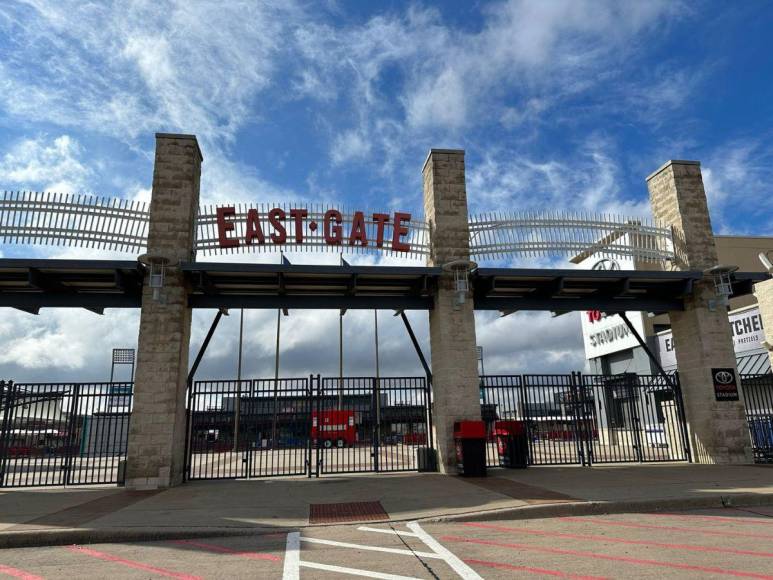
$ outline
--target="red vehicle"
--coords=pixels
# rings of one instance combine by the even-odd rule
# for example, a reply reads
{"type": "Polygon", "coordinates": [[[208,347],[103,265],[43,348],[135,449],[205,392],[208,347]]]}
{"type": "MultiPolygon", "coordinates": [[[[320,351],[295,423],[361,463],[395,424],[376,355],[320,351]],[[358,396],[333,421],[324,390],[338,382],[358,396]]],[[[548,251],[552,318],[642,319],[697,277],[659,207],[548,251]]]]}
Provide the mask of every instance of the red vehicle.
{"type": "Polygon", "coordinates": [[[312,411],[312,425],[311,436],[313,441],[318,445],[322,445],[326,448],[331,448],[334,446],[341,448],[348,446],[353,447],[356,441],[356,428],[354,418],[354,412],[347,410],[332,410],[328,411],[312,411]]]}

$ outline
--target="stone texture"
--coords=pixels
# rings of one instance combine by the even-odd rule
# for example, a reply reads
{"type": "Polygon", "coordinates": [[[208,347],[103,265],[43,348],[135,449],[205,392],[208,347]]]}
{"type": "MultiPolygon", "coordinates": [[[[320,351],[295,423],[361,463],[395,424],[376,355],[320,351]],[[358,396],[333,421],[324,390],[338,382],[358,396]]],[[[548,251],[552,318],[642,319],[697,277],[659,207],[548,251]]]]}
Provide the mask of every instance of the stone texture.
{"type": "MultiPolygon", "coordinates": [[[[454,274],[445,271],[440,278],[434,300],[434,308],[429,314],[433,385],[433,417],[436,443],[439,455],[439,468],[444,474],[455,469],[455,449],[453,439],[453,423],[459,420],[477,420],[481,419],[474,310],[472,297],[468,296],[464,305],[455,306],[454,274]]],[[[469,260],[469,238],[464,156],[464,151],[431,150],[423,170],[425,220],[431,225],[432,246],[427,265],[440,266],[454,260],[469,260]]]]}
{"type": "MultiPolygon", "coordinates": [[[[714,311],[709,310],[708,302],[715,298],[713,280],[707,279],[695,284],[694,293],[685,300],[685,310],[669,312],[673,335],[677,345],[676,355],[684,400],[693,460],[702,463],[732,463],[751,462],[750,440],[742,402],[715,401],[711,371],[712,367],[736,367],[731,331],[726,310],[720,306],[714,311]]],[[[670,161],[647,178],[648,186],[654,217],[673,228],[675,253],[674,269],[703,271],[717,265],[717,255],[699,163],[692,161],[670,161]]]]}
{"type": "Polygon", "coordinates": [[[153,489],[174,486],[182,482],[186,433],[185,402],[191,319],[191,311],[187,304],[188,289],[181,271],[174,266],[182,261],[190,261],[194,258],[195,220],[199,199],[200,174],[202,158],[195,136],[157,134],[147,255],[169,259],[160,300],[154,300],[146,277],[143,288],[133,412],[129,431],[126,486],[135,489],[153,489]]]}
{"type": "Polygon", "coordinates": [[[768,346],[768,354],[771,360],[773,366],[773,278],[763,282],[755,284],[754,289],[754,294],[758,303],[765,333],[765,340],[768,346]]]}

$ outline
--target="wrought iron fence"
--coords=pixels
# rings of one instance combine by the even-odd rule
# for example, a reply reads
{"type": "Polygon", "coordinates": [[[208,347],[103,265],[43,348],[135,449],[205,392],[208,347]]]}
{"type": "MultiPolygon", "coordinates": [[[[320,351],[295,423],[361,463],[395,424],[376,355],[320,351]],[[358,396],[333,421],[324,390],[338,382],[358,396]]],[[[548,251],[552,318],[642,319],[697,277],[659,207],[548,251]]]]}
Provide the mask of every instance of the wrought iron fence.
{"type": "Polygon", "coordinates": [[[755,463],[773,463],[773,374],[768,373],[759,375],[741,375],[741,383],[746,415],[750,433],[755,463]]]}
{"type": "Polygon", "coordinates": [[[425,377],[347,377],[343,379],[313,377],[296,379],[261,379],[237,381],[197,381],[188,393],[188,453],[186,473],[188,479],[250,478],[286,475],[308,475],[377,471],[402,471],[418,469],[418,450],[432,445],[427,386],[425,377]]]}
{"type": "Polygon", "coordinates": [[[496,439],[496,421],[521,420],[525,423],[529,447],[529,463],[533,465],[550,465],[677,461],[690,460],[681,394],[677,376],[669,380],[657,375],[587,375],[572,373],[548,375],[502,375],[481,377],[481,407],[488,434],[487,464],[494,467],[500,464],[496,439]]]}
{"type": "Polygon", "coordinates": [[[133,393],[133,383],[26,383],[0,382],[0,487],[10,487],[118,483],[120,466],[126,457],[133,393]]]}

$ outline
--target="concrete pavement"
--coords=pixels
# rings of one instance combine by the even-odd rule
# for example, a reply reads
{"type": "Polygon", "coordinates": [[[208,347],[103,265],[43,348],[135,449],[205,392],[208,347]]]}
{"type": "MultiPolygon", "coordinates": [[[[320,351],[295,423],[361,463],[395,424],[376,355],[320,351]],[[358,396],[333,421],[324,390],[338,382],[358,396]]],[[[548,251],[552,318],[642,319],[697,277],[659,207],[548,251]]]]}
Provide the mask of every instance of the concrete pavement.
{"type": "Polygon", "coordinates": [[[311,505],[376,503],[389,521],[471,519],[475,520],[516,519],[556,516],[738,505],[773,505],[773,469],[763,466],[713,466],[678,464],[595,467],[541,467],[524,470],[490,470],[488,479],[472,479],[420,473],[374,474],[323,477],[319,479],[283,478],[256,480],[195,482],[160,492],[133,492],[114,487],[13,489],[0,492],[0,547],[107,541],[142,540],[265,533],[308,527],[311,505]]]}
{"type": "Polygon", "coordinates": [[[280,578],[284,580],[322,579],[354,576],[396,580],[440,578],[474,580],[530,576],[574,578],[708,578],[743,577],[773,580],[773,508],[759,507],[612,515],[521,520],[454,522],[399,522],[310,527],[244,537],[224,537],[11,549],[0,551],[0,573],[32,580],[53,580],[79,577],[128,578],[168,577],[189,580],[204,578],[280,578]]]}

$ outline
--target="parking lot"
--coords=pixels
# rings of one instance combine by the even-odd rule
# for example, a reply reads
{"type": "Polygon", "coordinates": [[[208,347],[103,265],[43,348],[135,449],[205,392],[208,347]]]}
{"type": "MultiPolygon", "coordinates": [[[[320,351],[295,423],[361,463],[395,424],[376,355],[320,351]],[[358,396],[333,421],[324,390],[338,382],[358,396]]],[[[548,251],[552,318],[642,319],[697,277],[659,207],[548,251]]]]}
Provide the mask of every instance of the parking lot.
{"type": "Polygon", "coordinates": [[[773,579],[773,507],[650,514],[625,514],[605,516],[478,522],[420,523],[415,522],[315,527],[250,536],[152,542],[15,549],[0,551],[0,574],[29,580],[83,577],[144,578],[164,577],[185,579],[253,577],[266,578],[332,578],[352,576],[392,579],[415,578],[511,578],[517,576],[579,578],[708,578],[737,577],[773,579]]]}

